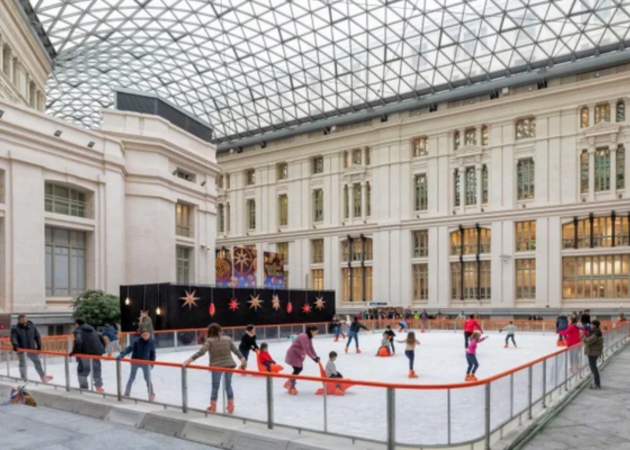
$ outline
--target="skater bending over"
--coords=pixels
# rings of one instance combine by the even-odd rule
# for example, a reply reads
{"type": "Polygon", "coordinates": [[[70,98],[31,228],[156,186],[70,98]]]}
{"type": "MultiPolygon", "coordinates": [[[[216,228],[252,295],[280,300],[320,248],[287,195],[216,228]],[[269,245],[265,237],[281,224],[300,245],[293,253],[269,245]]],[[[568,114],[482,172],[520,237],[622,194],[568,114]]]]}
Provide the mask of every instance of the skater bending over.
{"type": "Polygon", "coordinates": [[[477,381],[475,374],[479,367],[479,364],[476,355],[477,345],[482,342],[488,338],[488,336],[482,337],[480,331],[475,331],[472,336],[468,347],[466,353],[466,358],[468,363],[468,367],[466,375],[466,381],[477,381]]]}
{"type": "Polygon", "coordinates": [[[421,344],[417,339],[414,332],[409,332],[405,340],[398,340],[397,342],[406,344],[405,355],[409,361],[409,378],[418,378],[418,377],[414,370],[415,350],[416,346],[421,344]]]}
{"type": "MultiPolygon", "coordinates": [[[[317,363],[319,363],[320,359],[315,352],[312,341],[313,337],[318,334],[318,330],[316,326],[308,326],[305,333],[300,333],[287,351],[285,358],[285,362],[293,368],[293,375],[299,375],[303,369],[303,363],[307,355],[317,363]]],[[[288,389],[290,395],[297,395],[298,391],[296,389],[296,379],[292,379],[283,386],[288,389]]]]}

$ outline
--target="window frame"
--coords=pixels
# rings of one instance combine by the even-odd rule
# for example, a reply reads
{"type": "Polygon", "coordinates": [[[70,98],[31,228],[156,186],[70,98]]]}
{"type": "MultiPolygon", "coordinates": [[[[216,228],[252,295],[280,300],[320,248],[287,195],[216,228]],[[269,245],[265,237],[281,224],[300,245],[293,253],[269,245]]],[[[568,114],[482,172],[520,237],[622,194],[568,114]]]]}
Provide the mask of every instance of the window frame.
{"type": "Polygon", "coordinates": [[[312,208],[313,216],[313,223],[322,223],[324,220],[324,193],[322,188],[312,189],[312,198],[313,210],[312,208]]]}
{"type": "Polygon", "coordinates": [[[428,210],[428,178],[426,173],[414,174],[414,211],[419,212],[428,210]]]}
{"type": "Polygon", "coordinates": [[[80,230],[75,230],[45,225],[45,287],[46,297],[55,298],[62,298],[75,297],[84,293],[88,288],[88,232],[80,230]],[[55,281],[58,277],[56,262],[57,256],[67,258],[67,294],[62,293],[58,294],[55,290],[62,289],[56,287],[55,281]],[[73,263],[76,259],[78,254],[75,252],[81,252],[83,261],[82,269],[83,275],[81,282],[73,273],[73,263]],[[67,233],[67,244],[55,241],[55,230],[67,233]],[[57,255],[57,249],[66,249],[67,253],[64,255],[57,255]],[[82,239],[73,239],[73,236],[81,236],[82,239]],[[48,263],[48,256],[50,256],[50,266],[48,263]],[[50,286],[48,280],[50,274],[50,286]]]}
{"type": "Polygon", "coordinates": [[[536,168],[535,159],[532,157],[525,157],[517,159],[517,175],[516,179],[517,183],[517,200],[522,201],[535,199],[535,176],[536,168]]]}
{"type": "Polygon", "coordinates": [[[194,237],[194,206],[184,202],[178,201],[176,204],[176,236],[188,238],[194,237]]]}
{"type": "Polygon", "coordinates": [[[289,215],[288,206],[288,196],[286,193],[278,194],[277,200],[278,210],[278,223],[279,227],[284,227],[288,226],[288,219],[289,215]]]}
{"type": "Polygon", "coordinates": [[[88,192],[66,185],[52,182],[45,182],[45,212],[73,217],[88,218],[88,192]],[[67,196],[60,195],[56,194],[58,190],[67,190],[67,196]],[[66,213],[62,209],[57,208],[65,205],[66,213]]]}

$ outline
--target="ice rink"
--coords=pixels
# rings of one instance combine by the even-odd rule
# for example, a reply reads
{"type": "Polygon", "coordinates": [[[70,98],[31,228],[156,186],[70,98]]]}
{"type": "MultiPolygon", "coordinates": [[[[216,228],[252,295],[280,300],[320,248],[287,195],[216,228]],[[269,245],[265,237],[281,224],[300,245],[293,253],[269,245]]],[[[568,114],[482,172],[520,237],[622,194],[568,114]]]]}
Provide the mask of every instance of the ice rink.
{"type": "MultiPolygon", "coordinates": [[[[417,335],[422,344],[417,348],[415,369],[419,378],[413,381],[408,378],[408,361],[404,354],[404,344],[396,344],[397,355],[387,358],[374,357],[382,337],[380,332],[363,333],[359,336],[362,353],[357,355],[352,346],[348,354],[344,353],[345,342],[334,342],[331,336],[318,336],[314,341],[315,349],[324,364],[332,350],[338,352],[337,367],[345,378],[402,384],[440,385],[450,383],[463,383],[466,369],[463,332],[433,331],[417,335]]],[[[274,406],[274,422],[281,424],[381,440],[385,440],[385,389],[355,386],[349,389],[344,397],[329,396],[326,400],[326,415],[324,419],[324,398],[314,393],[322,384],[313,382],[298,382],[298,396],[290,396],[282,386],[284,380],[274,379],[273,384],[274,406]]],[[[453,443],[467,441],[483,434],[484,386],[453,389],[428,389],[422,390],[396,389],[396,439],[402,443],[427,444],[447,441],[449,432],[453,443]],[[451,416],[450,431],[447,424],[449,409],[451,416]]],[[[518,348],[503,349],[505,335],[490,331],[489,338],[478,346],[479,371],[476,376],[480,379],[497,374],[557,351],[555,334],[521,333],[516,336],[518,348]]],[[[511,409],[518,412],[527,405],[528,371],[492,383],[492,424],[502,421],[511,409]],[[514,395],[510,396],[510,383],[514,383],[514,395]]],[[[267,418],[265,378],[235,375],[233,381],[237,416],[263,421],[267,418]]],[[[181,406],[181,368],[155,367],[151,374],[158,402],[181,406]]],[[[208,371],[188,369],[188,388],[189,408],[205,409],[209,404],[210,376],[208,371]]],[[[192,346],[174,351],[158,351],[159,361],[182,363],[199,347],[192,346]]],[[[115,362],[103,362],[103,373],[106,392],[116,394],[115,362]]],[[[290,341],[269,341],[271,356],[282,365],[290,341]]],[[[547,373],[548,387],[564,376],[564,363],[548,364],[547,373]]],[[[47,365],[49,374],[54,375],[56,383],[63,384],[64,374],[63,363],[49,361],[47,365]]],[[[139,370],[132,393],[133,397],[147,399],[146,385],[139,370]]],[[[542,391],[542,364],[533,369],[533,391],[542,391]]],[[[303,375],[319,376],[318,366],[307,358],[303,375]]],[[[78,387],[75,362],[71,365],[72,387],[78,387]]],[[[130,365],[123,362],[123,387],[127,381],[130,365]]],[[[249,370],[256,370],[255,353],[249,356],[249,370]]],[[[194,364],[206,365],[209,357],[205,356],[194,364]]],[[[219,397],[219,411],[224,410],[223,398],[219,397]]],[[[398,334],[397,339],[404,339],[405,334],[398,334]]],[[[29,376],[35,372],[30,365],[29,376]]],[[[286,367],[282,373],[291,373],[286,367]]]]}

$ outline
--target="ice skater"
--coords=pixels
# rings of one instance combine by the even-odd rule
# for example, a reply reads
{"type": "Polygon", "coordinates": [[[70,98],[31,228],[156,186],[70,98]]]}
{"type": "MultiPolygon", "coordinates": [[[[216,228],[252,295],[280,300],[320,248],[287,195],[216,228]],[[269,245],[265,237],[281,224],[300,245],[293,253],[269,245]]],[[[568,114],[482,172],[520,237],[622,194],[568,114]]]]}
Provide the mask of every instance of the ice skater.
{"type": "MultiPolygon", "coordinates": [[[[246,328],[246,332],[242,335],[241,340],[239,346],[239,350],[245,360],[248,361],[248,357],[251,350],[259,350],[256,340],[256,336],[255,329],[254,325],[249,324],[246,328]]],[[[242,375],[245,376],[245,374],[242,375]]]]}
{"type": "Polygon", "coordinates": [[[513,323],[513,321],[510,321],[508,325],[501,330],[499,331],[501,332],[506,331],[507,335],[505,340],[505,344],[504,348],[509,348],[509,340],[511,340],[515,348],[517,348],[517,345],[515,341],[515,334],[518,329],[517,328],[513,323]]]}
{"type": "Polygon", "coordinates": [[[271,368],[272,364],[277,364],[272,358],[268,351],[268,344],[264,342],[261,343],[257,358],[258,358],[258,362],[266,368],[267,372],[271,372],[271,368]]]}
{"type": "Polygon", "coordinates": [[[345,353],[348,353],[348,350],[354,338],[356,349],[356,353],[361,353],[359,346],[358,334],[361,329],[368,331],[367,327],[358,321],[358,318],[355,316],[353,319],[348,331],[348,340],[345,349],[345,353]]]}
{"type": "MultiPolygon", "coordinates": [[[[332,351],[329,354],[329,360],[326,365],[325,370],[327,378],[337,378],[341,379],[343,378],[342,374],[338,371],[336,367],[335,362],[338,356],[336,352],[332,351]]],[[[342,388],[340,383],[338,383],[335,388],[334,395],[338,395],[340,396],[345,394],[342,388]]]]}
{"type": "Polygon", "coordinates": [[[337,315],[334,315],[331,323],[333,334],[334,332],[335,337],[334,341],[337,342],[339,341],[339,336],[341,335],[345,340],[345,336],[342,332],[342,325],[340,320],[337,315]]]}
{"type": "Polygon", "coordinates": [[[383,356],[387,356],[391,355],[391,350],[390,346],[391,344],[390,339],[391,339],[387,332],[383,332],[382,338],[381,345],[377,351],[376,356],[381,356],[381,351],[384,348],[387,353],[387,355],[382,355],[383,356]]]}
{"type": "Polygon", "coordinates": [[[581,343],[580,333],[582,330],[588,338],[588,332],[578,326],[578,316],[574,314],[571,318],[571,323],[567,329],[557,333],[562,336],[566,336],[566,344],[569,349],[570,363],[570,368],[571,372],[575,372],[579,370],[579,348],[571,348],[581,343]]]}
{"type": "Polygon", "coordinates": [[[391,354],[394,355],[395,353],[395,347],[394,343],[396,335],[394,331],[391,329],[391,325],[387,325],[385,332],[385,334],[389,337],[389,341],[391,348],[391,354]]]}
{"type": "Polygon", "coordinates": [[[407,320],[403,318],[398,324],[400,328],[398,331],[399,333],[408,332],[408,326],[406,321],[407,320]]]}
{"type": "Polygon", "coordinates": [[[562,313],[560,313],[556,320],[556,332],[558,335],[557,346],[566,346],[566,337],[559,332],[564,331],[568,328],[569,322],[566,316],[562,313]]]}
{"type": "Polygon", "coordinates": [[[406,340],[398,340],[397,342],[406,344],[405,351],[405,355],[409,361],[409,378],[418,378],[418,377],[414,370],[415,350],[416,346],[421,344],[417,339],[414,332],[408,332],[406,340]]]}
{"type": "MultiPolygon", "coordinates": [[[[318,328],[315,326],[308,326],[305,333],[300,333],[287,351],[285,358],[285,362],[293,368],[293,375],[298,375],[302,372],[304,361],[307,355],[316,363],[319,363],[320,359],[315,352],[313,345],[312,340],[318,333],[318,328]]],[[[291,395],[297,395],[296,382],[294,378],[285,383],[284,387],[290,390],[287,392],[291,395]]]]}
{"type": "MultiPolygon", "coordinates": [[[[155,341],[151,338],[149,330],[142,332],[141,336],[136,338],[131,345],[124,349],[116,358],[117,362],[124,358],[126,355],[131,354],[131,359],[135,360],[156,361],[156,356],[155,341]]],[[[131,390],[138,370],[141,369],[148,388],[149,399],[151,402],[155,401],[155,395],[151,379],[151,373],[152,365],[145,364],[131,363],[131,370],[124,394],[127,398],[131,395],[131,390]]]]}
{"type": "Polygon", "coordinates": [[[468,367],[465,381],[477,381],[475,374],[479,367],[479,364],[476,355],[477,345],[487,339],[488,339],[488,336],[481,337],[481,332],[475,331],[472,335],[468,346],[466,352],[466,356],[468,367]]]}
{"type": "Polygon", "coordinates": [[[428,314],[426,310],[427,309],[424,309],[421,314],[420,317],[421,329],[421,333],[425,333],[426,323],[428,319],[428,314]]]}
{"type": "Polygon", "coordinates": [[[468,349],[469,343],[470,338],[475,330],[479,330],[483,334],[483,330],[475,318],[475,314],[471,314],[467,320],[465,320],[464,325],[465,348],[468,349]]]}

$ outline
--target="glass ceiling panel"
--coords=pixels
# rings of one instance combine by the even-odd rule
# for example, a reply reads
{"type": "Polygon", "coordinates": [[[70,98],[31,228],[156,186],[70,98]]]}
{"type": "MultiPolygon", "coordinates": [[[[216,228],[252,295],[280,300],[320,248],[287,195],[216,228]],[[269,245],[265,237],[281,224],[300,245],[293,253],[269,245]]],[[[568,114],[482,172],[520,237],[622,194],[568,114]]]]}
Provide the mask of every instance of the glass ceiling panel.
{"type": "Polygon", "coordinates": [[[100,126],[102,108],[113,107],[112,88],[119,87],[156,93],[211,124],[219,141],[227,141],[407,99],[536,68],[622,48],[630,28],[630,0],[366,0],[302,0],[291,2],[276,0],[20,0],[31,4],[57,53],[54,72],[48,83],[48,111],[54,115],[91,128],[100,126]]]}

